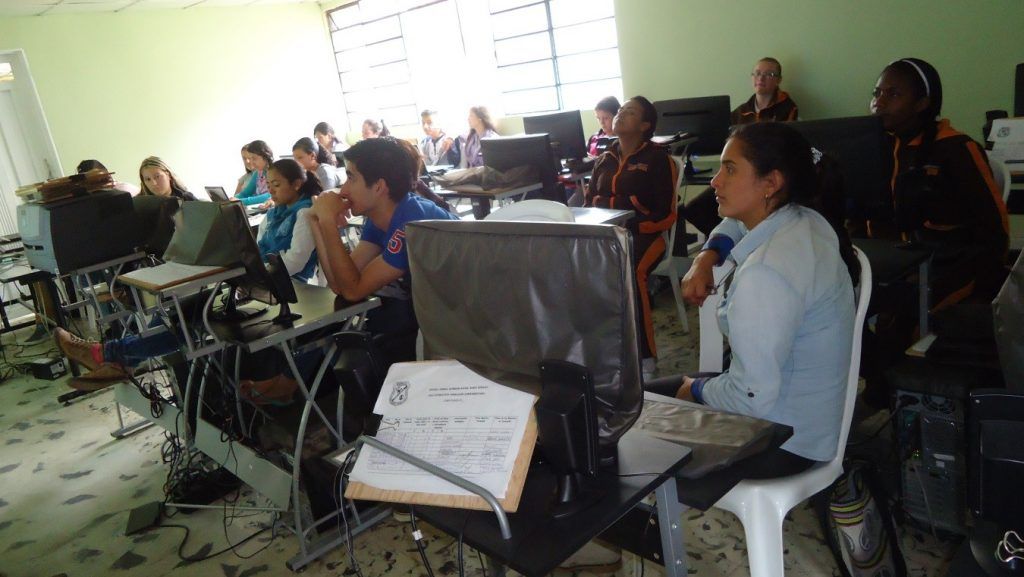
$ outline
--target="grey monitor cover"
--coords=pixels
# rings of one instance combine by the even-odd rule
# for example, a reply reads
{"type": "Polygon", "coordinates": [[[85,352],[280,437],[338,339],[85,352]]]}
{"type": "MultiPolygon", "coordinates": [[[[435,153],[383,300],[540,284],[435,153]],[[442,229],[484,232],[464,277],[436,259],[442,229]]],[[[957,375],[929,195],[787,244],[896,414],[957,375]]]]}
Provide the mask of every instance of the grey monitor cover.
{"type": "Polygon", "coordinates": [[[489,221],[423,221],[408,224],[407,233],[414,305],[423,336],[426,359],[453,358],[496,382],[539,393],[539,361],[557,358],[582,365],[591,370],[598,398],[599,435],[602,445],[613,443],[634,424],[642,405],[636,307],[631,241],[627,230],[606,225],[489,221]]]}
{"type": "Polygon", "coordinates": [[[1017,392],[1024,392],[1024,252],[1022,252],[993,302],[993,317],[996,340],[1006,385],[1009,390],[1017,392]]]}

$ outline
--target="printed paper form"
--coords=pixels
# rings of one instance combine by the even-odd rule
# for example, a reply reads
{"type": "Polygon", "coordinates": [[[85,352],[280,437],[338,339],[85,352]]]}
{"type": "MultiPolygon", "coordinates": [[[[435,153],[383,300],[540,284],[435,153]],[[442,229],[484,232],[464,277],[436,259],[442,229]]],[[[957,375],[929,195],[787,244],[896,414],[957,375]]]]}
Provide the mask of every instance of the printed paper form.
{"type": "MultiPolygon", "coordinates": [[[[499,499],[504,498],[529,415],[536,397],[493,382],[478,375],[456,361],[434,361],[428,362],[395,364],[390,369],[374,410],[383,417],[376,437],[381,441],[418,457],[484,487],[499,499]]],[[[371,447],[364,447],[350,475],[351,479],[381,489],[455,495],[471,494],[443,480],[371,447]]]]}

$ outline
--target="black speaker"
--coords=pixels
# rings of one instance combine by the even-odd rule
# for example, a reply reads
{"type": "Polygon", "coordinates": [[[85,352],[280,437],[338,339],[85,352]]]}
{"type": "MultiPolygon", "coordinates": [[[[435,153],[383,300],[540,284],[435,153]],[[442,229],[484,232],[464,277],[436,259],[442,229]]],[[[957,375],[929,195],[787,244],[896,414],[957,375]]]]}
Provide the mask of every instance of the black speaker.
{"type": "Polygon", "coordinates": [[[1014,115],[1017,117],[1024,116],[1024,63],[1019,63],[1016,68],[1015,82],[1014,115]]]}

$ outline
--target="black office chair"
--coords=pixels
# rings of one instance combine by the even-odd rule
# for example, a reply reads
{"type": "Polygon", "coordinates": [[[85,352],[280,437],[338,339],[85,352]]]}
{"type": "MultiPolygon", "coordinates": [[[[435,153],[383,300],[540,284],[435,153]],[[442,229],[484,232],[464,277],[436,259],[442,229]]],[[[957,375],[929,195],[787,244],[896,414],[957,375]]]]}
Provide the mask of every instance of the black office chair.
{"type": "Polygon", "coordinates": [[[342,331],[333,336],[339,351],[333,369],[338,386],[344,394],[343,404],[338,410],[342,426],[341,434],[346,441],[353,440],[362,434],[374,434],[379,423],[379,417],[372,412],[387,373],[388,365],[373,336],[366,331],[342,331]]]}

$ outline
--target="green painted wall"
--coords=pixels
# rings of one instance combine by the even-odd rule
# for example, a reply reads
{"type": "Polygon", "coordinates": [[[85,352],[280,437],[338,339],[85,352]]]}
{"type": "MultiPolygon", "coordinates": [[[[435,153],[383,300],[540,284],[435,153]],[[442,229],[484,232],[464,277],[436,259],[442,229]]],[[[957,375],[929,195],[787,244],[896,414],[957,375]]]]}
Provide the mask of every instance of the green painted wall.
{"type": "Polygon", "coordinates": [[[317,121],[340,122],[344,119],[330,47],[320,8],[313,4],[237,8],[208,8],[0,19],[0,49],[24,48],[65,173],[70,173],[82,158],[98,158],[124,180],[137,183],[139,162],[148,155],[162,156],[194,192],[206,185],[222,185],[232,192],[242,168],[238,150],[244,143],[259,138],[266,140],[277,154],[290,154],[290,147],[299,137],[310,136],[317,121]]]}
{"type": "Polygon", "coordinates": [[[1007,0],[615,0],[625,96],[641,93],[653,100],[680,97],[729,94],[734,107],[752,94],[749,73],[755,61],[762,56],[776,56],[784,65],[783,88],[790,92],[800,107],[801,118],[810,119],[867,114],[871,90],[881,70],[891,60],[914,55],[934,64],[942,76],[945,95],[943,113],[960,129],[979,139],[986,109],[1012,109],[1014,65],[1024,61],[1024,1],[1007,0]]]}

